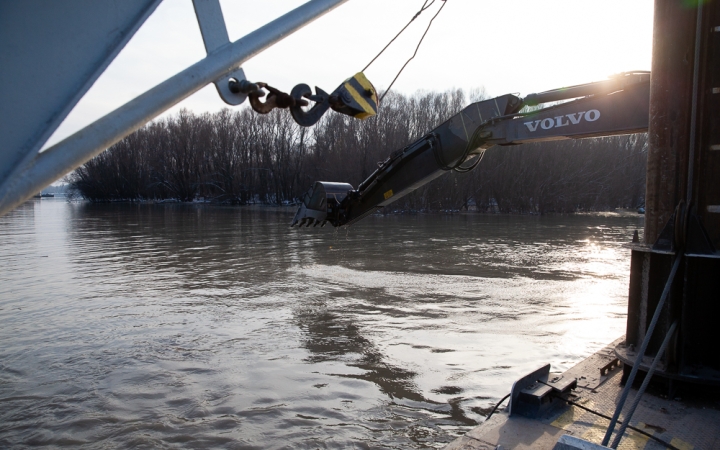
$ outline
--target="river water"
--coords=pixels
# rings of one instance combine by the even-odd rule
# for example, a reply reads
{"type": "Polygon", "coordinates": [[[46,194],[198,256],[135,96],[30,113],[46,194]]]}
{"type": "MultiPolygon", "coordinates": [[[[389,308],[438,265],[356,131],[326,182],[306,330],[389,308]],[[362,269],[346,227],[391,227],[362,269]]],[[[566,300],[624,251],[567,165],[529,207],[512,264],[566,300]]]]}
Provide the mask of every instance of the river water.
{"type": "Polygon", "coordinates": [[[43,446],[84,448],[429,448],[442,446],[483,420],[490,407],[508,392],[514,380],[546,363],[562,371],[624,333],[630,251],[622,247],[643,224],[641,216],[616,214],[561,216],[437,215],[371,216],[348,230],[288,228],[294,210],[170,204],[166,205],[90,204],[43,199],[28,203],[0,219],[0,449],[43,446]]]}

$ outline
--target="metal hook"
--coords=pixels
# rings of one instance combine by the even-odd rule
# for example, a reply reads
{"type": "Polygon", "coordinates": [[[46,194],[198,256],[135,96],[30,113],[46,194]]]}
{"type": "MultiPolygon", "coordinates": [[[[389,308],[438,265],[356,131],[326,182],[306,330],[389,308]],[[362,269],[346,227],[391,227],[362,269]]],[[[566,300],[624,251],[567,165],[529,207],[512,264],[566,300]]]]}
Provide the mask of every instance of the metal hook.
{"type": "Polygon", "coordinates": [[[312,91],[308,85],[304,84],[298,84],[291,90],[291,97],[295,100],[296,104],[290,107],[290,111],[294,119],[299,125],[307,127],[311,126],[318,122],[324,113],[330,108],[329,95],[320,88],[316,87],[316,94],[312,96],[312,91]],[[300,108],[308,103],[302,98],[306,98],[315,102],[315,104],[308,112],[300,108]],[[305,103],[303,106],[301,101],[305,103]]]}

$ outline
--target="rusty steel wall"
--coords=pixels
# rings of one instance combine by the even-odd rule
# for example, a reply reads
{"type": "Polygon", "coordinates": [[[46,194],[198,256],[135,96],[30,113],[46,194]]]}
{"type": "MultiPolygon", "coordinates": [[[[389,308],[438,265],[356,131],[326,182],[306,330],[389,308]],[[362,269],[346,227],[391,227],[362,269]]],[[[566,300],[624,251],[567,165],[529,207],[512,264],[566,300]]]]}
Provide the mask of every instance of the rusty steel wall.
{"type": "Polygon", "coordinates": [[[690,125],[696,14],[695,8],[688,8],[679,0],[655,0],[650,98],[650,114],[648,128],[648,154],[646,188],[645,243],[652,245],[669,219],[679,201],[685,197],[687,165],[690,125]]]}
{"type": "Polygon", "coordinates": [[[661,358],[661,365],[656,374],[667,380],[720,386],[720,326],[720,189],[720,1],[656,0],[653,37],[653,57],[650,93],[645,238],[643,244],[633,245],[629,291],[626,342],[616,348],[616,354],[625,364],[625,377],[638,361],[636,352],[646,338],[651,320],[667,285],[667,300],[659,313],[656,327],[649,340],[645,359],[639,363],[642,371],[646,370],[673,324],[677,324],[677,331],[661,358]],[[678,271],[672,284],[668,284],[671,268],[677,262],[678,271]]]}

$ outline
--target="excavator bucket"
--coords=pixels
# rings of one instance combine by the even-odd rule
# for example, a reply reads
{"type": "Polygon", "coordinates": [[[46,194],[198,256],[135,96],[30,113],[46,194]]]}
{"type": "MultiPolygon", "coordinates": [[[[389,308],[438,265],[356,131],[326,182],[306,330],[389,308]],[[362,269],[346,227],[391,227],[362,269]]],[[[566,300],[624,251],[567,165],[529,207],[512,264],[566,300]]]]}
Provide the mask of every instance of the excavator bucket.
{"type": "Polygon", "coordinates": [[[328,214],[333,212],[347,196],[349,191],[353,190],[353,186],[347,183],[325,182],[315,182],[313,186],[304,194],[303,201],[296,214],[291,224],[291,228],[296,225],[301,226],[310,226],[325,225],[329,219],[328,214]]]}

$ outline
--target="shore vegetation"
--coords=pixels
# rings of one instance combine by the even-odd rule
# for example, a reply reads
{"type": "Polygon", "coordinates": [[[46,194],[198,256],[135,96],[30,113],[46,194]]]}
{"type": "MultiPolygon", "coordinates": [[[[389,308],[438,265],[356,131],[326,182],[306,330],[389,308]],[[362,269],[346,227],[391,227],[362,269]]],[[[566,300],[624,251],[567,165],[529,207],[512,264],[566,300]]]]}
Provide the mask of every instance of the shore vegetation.
{"type": "MultiPolygon", "coordinates": [[[[385,98],[379,115],[364,122],[331,112],[311,129],[296,125],[286,110],[276,110],[266,115],[258,115],[247,107],[210,113],[196,114],[186,110],[151,123],[123,139],[70,174],[67,179],[73,189],[90,201],[207,201],[231,204],[294,204],[315,181],[341,181],[356,186],[374,171],[379,161],[425,134],[471,102],[486,98],[482,89],[467,92],[458,89],[442,92],[419,92],[413,95],[390,94],[385,98]]],[[[466,211],[545,214],[554,212],[605,211],[620,208],[636,208],[644,203],[647,139],[645,134],[559,141],[490,148],[477,168],[469,173],[449,173],[389,206],[392,211],[466,211]]]]}

